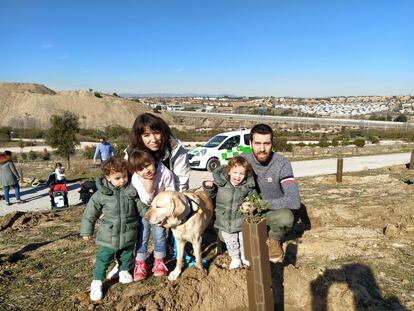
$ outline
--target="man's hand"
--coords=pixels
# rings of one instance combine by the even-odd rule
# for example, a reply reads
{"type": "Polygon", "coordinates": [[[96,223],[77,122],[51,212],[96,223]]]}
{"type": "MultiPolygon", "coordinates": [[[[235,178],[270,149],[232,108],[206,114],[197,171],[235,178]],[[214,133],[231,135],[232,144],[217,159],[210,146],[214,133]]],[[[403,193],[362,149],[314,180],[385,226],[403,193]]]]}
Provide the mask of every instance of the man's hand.
{"type": "Polygon", "coordinates": [[[209,180],[205,181],[204,180],[203,185],[204,187],[209,189],[213,187],[214,184],[213,181],[209,180]]]}
{"type": "Polygon", "coordinates": [[[246,213],[254,211],[253,210],[253,208],[249,202],[243,202],[240,207],[240,208],[242,212],[242,213],[246,213]]]}
{"type": "Polygon", "coordinates": [[[83,236],[83,240],[88,242],[92,242],[92,237],[90,236],[83,236]]]}

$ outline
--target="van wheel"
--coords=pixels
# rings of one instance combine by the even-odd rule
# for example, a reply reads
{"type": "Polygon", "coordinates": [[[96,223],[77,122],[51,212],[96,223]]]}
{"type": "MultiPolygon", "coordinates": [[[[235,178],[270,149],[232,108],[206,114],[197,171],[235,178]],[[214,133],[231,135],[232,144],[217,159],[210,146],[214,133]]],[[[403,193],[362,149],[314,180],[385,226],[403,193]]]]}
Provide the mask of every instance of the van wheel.
{"type": "Polygon", "coordinates": [[[212,158],[210,159],[209,159],[206,165],[208,171],[210,172],[214,171],[218,166],[219,168],[220,162],[217,158],[212,158]]]}

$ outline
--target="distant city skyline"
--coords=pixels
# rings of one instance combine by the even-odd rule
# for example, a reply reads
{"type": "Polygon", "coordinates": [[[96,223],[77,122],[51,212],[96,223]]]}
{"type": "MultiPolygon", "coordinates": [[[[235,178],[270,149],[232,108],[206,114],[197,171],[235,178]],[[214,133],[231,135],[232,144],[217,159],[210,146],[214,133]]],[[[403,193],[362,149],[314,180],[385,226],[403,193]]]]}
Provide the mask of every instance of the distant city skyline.
{"type": "Polygon", "coordinates": [[[16,82],[39,83],[55,90],[94,90],[110,93],[128,93],[139,94],[158,93],[251,96],[304,97],[414,95],[414,28],[411,23],[414,1],[359,0],[341,1],[233,1],[111,1],[86,1],[16,0],[0,2],[0,82],[16,82]]]}

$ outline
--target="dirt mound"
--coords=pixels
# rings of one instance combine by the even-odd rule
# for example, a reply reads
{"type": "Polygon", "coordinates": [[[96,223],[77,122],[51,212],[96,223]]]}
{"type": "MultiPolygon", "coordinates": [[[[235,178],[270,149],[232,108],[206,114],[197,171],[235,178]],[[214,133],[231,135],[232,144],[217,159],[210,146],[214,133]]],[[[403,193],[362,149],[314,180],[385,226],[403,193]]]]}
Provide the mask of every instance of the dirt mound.
{"type": "Polygon", "coordinates": [[[28,93],[45,94],[54,95],[55,93],[54,91],[42,85],[37,84],[33,83],[0,83],[0,93],[28,93]]]}
{"type": "Polygon", "coordinates": [[[52,213],[43,214],[35,213],[26,213],[17,211],[6,215],[4,217],[0,217],[0,232],[7,229],[20,230],[24,230],[35,226],[40,223],[51,221],[57,217],[58,217],[58,214],[52,213]]]}
{"type": "Polygon", "coordinates": [[[102,128],[116,125],[126,127],[130,127],[138,114],[152,111],[146,105],[119,97],[101,93],[97,97],[95,92],[83,91],[67,91],[55,92],[42,85],[18,83],[0,83],[0,111],[2,111],[2,117],[0,120],[0,126],[9,126],[19,128],[48,128],[50,124],[49,120],[51,115],[56,114],[60,114],[64,111],[70,111],[78,115],[81,127],[84,128],[102,128]]]}
{"type": "MultiPolygon", "coordinates": [[[[406,178],[414,179],[414,170],[407,170],[403,165],[360,173],[345,174],[343,183],[337,184],[334,176],[300,178],[299,182],[304,208],[297,216],[295,228],[284,243],[285,255],[283,263],[271,264],[274,299],[278,310],[414,310],[414,285],[412,277],[414,250],[414,185],[403,182],[406,178]],[[302,221],[306,215],[310,218],[310,224],[302,221]]],[[[51,213],[12,214],[0,219],[0,290],[0,310],[36,309],[97,310],[248,310],[245,268],[233,272],[228,269],[230,260],[226,253],[216,256],[214,231],[208,231],[204,237],[204,258],[209,259],[209,266],[204,272],[191,267],[186,268],[178,280],[174,282],[152,276],[143,281],[125,285],[114,282],[105,282],[104,299],[95,305],[90,302],[88,289],[91,281],[96,248],[93,243],[86,243],[79,238],[79,222],[84,209],[75,207],[51,213]]],[[[170,270],[174,268],[175,263],[171,261],[166,264],[170,270]]],[[[151,270],[152,258],[148,258],[147,263],[151,270]]]]}

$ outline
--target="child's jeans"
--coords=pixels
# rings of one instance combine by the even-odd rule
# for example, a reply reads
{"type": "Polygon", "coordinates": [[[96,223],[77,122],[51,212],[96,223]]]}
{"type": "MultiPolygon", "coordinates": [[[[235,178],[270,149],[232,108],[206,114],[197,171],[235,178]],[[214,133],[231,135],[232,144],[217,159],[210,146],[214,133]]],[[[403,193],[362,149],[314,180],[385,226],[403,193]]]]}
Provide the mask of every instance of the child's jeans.
{"type": "Polygon", "coordinates": [[[221,233],[225,243],[226,243],[226,247],[231,258],[244,258],[244,254],[243,237],[242,232],[230,233],[226,233],[228,232],[221,231],[221,233]]]}
{"type": "MultiPolygon", "coordinates": [[[[4,198],[4,200],[8,203],[10,203],[10,196],[9,194],[10,190],[10,186],[3,186],[4,198]]],[[[17,201],[20,201],[20,187],[18,183],[16,183],[16,184],[12,186],[15,190],[15,196],[17,201]]]]}
{"type": "Polygon", "coordinates": [[[96,255],[96,262],[95,267],[93,273],[93,279],[96,280],[101,280],[101,281],[105,279],[106,271],[113,261],[116,259],[119,264],[119,271],[128,271],[132,265],[133,261],[133,247],[130,247],[119,250],[116,250],[102,246],[99,246],[96,255]]]}
{"type": "Polygon", "coordinates": [[[154,259],[163,259],[166,255],[166,239],[165,228],[154,225],[149,224],[144,218],[142,218],[140,227],[138,231],[138,235],[136,247],[136,260],[145,260],[147,252],[148,244],[151,228],[152,226],[152,230],[154,245],[154,259]]]}

